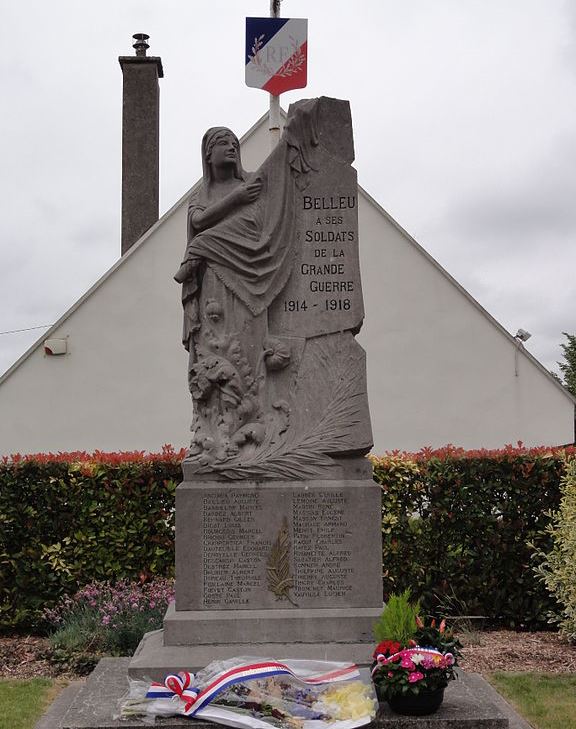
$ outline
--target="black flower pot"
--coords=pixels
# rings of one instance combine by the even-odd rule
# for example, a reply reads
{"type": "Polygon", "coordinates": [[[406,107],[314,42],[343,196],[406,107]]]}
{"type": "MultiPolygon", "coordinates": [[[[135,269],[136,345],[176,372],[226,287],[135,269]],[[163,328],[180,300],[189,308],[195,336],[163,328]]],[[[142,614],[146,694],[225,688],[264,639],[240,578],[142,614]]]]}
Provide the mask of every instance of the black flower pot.
{"type": "Polygon", "coordinates": [[[406,693],[395,696],[388,699],[389,706],[394,712],[403,715],[419,716],[432,714],[437,711],[443,701],[444,695],[444,688],[440,688],[432,691],[421,691],[417,694],[406,693]]]}

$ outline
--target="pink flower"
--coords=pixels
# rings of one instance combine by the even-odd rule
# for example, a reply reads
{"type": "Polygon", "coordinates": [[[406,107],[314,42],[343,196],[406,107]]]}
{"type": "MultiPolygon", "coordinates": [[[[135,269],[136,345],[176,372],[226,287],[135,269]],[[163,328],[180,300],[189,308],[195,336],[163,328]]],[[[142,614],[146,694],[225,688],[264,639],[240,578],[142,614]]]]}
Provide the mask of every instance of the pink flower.
{"type": "Polygon", "coordinates": [[[403,668],[413,671],[416,667],[414,663],[408,655],[406,655],[402,657],[401,666],[403,668]]]}
{"type": "Polygon", "coordinates": [[[424,674],[420,672],[412,672],[408,675],[408,679],[409,683],[414,683],[423,679],[424,678],[424,674]]]}
{"type": "Polygon", "coordinates": [[[434,667],[434,662],[431,657],[425,656],[422,661],[420,665],[424,668],[426,669],[430,669],[434,667]]]}
{"type": "Polygon", "coordinates": [[[105,615],[102,617],[102,621],[101,621],[103,625],[107,625],[109,624],[111,619],[109,615],[105,615]]]}

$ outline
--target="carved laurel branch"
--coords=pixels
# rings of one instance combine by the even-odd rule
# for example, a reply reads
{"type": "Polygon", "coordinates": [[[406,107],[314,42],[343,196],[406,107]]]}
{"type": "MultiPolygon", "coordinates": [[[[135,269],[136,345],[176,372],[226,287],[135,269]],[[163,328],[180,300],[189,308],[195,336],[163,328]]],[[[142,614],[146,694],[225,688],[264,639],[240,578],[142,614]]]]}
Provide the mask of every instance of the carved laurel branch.
{"type": "Polygon", "coordinates": [[[268,437],[253,456],[240,462],[235,458],[210,467],[221,476],[230,479],[249,479],[270,478],[303,479],[315,476],[323,469],[332,467],[335,462],[325,453],[339,450],[353,428],[360,423],[359,409],[361,405],[358,401],[363,395],[361,371],[355,358],[347,356],[333,347],[326,344],[318,347],[316,354],[318,368],[330,375],[331,399],[317,423],[299,437],[295,436],[278,444],[268,437]]]}
{"type": "Polygon", "coordinates": [[[293,587],[293,579],[290,570],[290,554],[291,546],[287,518],[284,517],[278,536],[273,545],[267,563],[267,575],[268,589],[276,595],[276,600],[287,600],[297,608],[297,604],[291,599],[290,591],[293,587]]]}

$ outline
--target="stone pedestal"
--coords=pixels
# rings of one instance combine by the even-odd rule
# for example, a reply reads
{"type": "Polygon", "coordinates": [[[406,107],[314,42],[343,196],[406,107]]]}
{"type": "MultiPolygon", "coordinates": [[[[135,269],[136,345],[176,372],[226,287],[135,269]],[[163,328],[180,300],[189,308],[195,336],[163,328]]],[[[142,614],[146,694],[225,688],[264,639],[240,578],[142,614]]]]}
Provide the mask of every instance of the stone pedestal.
{"type": "Polygon", "coordinates": [[[131,663],[129,675],[159,678],[168,672],[185,668],[195,670],[214,659],[242,655],[369,662],[373,638],[372,627],[382,610],[381,567],[380,489],[372,480],[351,478],[338,480],[242,482],[201,481],[181,483],[176,493],[176,599],[164,618],[164,630],[146,635],[131,663]]]}
{"type": "Polygon", "coordinates": [[[243,655],[279,658],[309,658],[370,662],[373,625],[382,610],[380,489],[372,480],[370,463],[361,457],[372,449],[372,439],[366,385],[365,353],[355,339],[364,318],[358,247],[358,193],[349,102],[323,97],[292,104],[282,139],[254,175],[246,180],[238,154],[238,140],[229,129],[208,129],[202,144],[204,178],[189,201],[188,240],[183,262],[174,278],[183,285],[184,341],[190,354],[188,377],[194,408],[191,444],[176,497],[176,600],[164,619],[164,632],[146,635],[130,666],[131,675],[161,675],[180,668],[196,669],[215,659],[243,655]]]}

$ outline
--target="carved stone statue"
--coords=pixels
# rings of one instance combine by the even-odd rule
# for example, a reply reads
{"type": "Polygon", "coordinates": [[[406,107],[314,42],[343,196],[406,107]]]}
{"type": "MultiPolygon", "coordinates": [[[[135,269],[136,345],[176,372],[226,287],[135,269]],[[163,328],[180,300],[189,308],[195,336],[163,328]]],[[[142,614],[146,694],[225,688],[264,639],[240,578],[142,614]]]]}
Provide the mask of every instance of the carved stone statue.
{"type": "Polygon", "coordinates": [[[188,213],[188,241],[183,262],[174,279],[181,284],[184,313],[183,344],[190,353],[188,373],[194,408],[191,445],[184,463],[189,472],[231,479],[277,478],[317,478],[327,474],[339,458],[366,453],[372,444],[366,395],[364,353],[354,339],[363,317],[357,246],[357,178],[350,164],[353,158],[350,114],[347,102],[321,98],[293,104],[281,141],[255,174],[247,174],[241,166],[239,141],[228,128],[209,128],[202,141],[203,181],[190,198],[188,213]]]}

